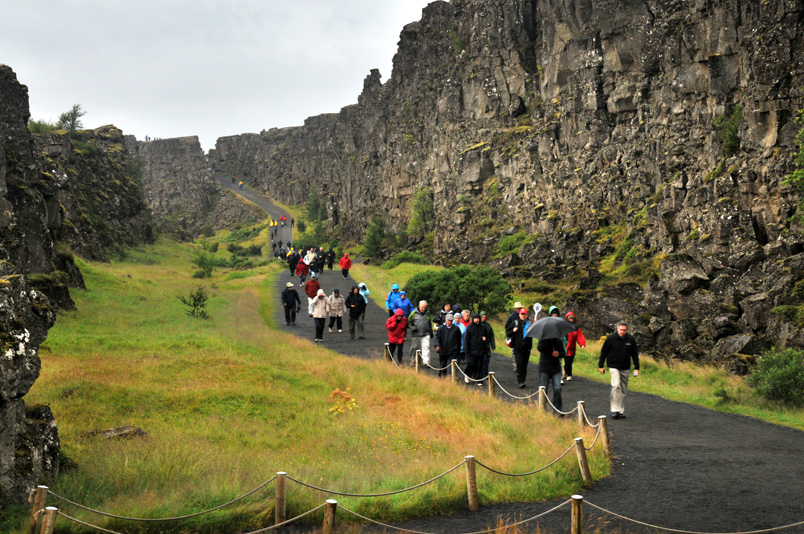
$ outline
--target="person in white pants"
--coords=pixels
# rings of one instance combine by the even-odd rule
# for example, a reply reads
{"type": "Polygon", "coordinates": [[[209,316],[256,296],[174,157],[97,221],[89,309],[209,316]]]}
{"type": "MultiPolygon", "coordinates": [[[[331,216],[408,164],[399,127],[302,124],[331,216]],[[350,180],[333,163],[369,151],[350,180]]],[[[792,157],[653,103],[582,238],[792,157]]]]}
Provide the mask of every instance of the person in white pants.
{"type": "Polygon", "coordinates": [[[620,321],[616,328],[616,332],[608,336],[602,346],[598,364],[600,374],[604,374],[607,363],[611,377],[611,383],[610,406],[612,419],[625,419],[624,403],[627,392],[628,382],[632,361],[634,368],[634,377],[638,376],[639,370],[638,348],[635,338],[627,333],[629,327],[625,321],[620,321]]]}

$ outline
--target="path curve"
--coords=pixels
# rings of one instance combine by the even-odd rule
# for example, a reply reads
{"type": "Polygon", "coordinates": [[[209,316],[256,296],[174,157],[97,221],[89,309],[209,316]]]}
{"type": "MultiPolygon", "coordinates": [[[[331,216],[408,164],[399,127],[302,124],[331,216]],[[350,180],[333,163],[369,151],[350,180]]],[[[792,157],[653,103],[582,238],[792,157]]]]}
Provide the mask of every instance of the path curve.
{"type": "MultiPolygon", "coordinates": [[[[596,482],[593,488],[581,492],[586,501],[625,516],[662,527],[703,532],[736,532],[777,527],[804,520],[804,432],[737,415],[716,412],[693,405],[666,400],[654,395],[630,392],[626,404],[627,419],[609,421],[614,457],[611,475],[596,482]]],[[[402,528],[429,532],[461,533],[480,530],[496,524],[499,517],[517,520],[534,516],[560,503],[563,499],[545,502],[517,503],[483,506],[476,513],[466,509],[449,515],[425,518],[398,524],[402,528]]],[[[371,301],[366,313],[366,340],[350,340],[347,333],[324,333],[324,345],[343,354],[365,358],[381,358],[383,344],[388,339],[384,326],[387,313],[371,301]]],[[[608,413],[609,386],[577,378],[562,388],[565,410],[573,407],[578,400],[585,400],[590,419],[608,413]]],[[[607,531],[650,532],[654,530],[606,516],[604,524],[600,513],[586,505],[584,515],[588,527],[607,531]]],[[[510,357],[494,353],[490,366],[506,390],[518,395],[527,390],[516,389],[510,357]]],[[[569,530],[569,510],[564,508],[537,523],[542,532],[565,532],[569,530]]],[[[336,287],[344,294],[356,282],[342,279],[340,270],[324,272],[319,280],[328,295],[336,287]]],[[[315,327],[303,308],[295,328],[280,326],[301,337],[313,340],[315,327]]],[[[237,192],[275,216],[280,210],[259,193],[246,189],[237,192]]],[[[286,271],[278,276],[275,289],[278,298],[287,281],[299,282],[286,271]]],[[[535,385],[537,366],[531,362],[528,374],[528,385],[535,385]]],[[[536,522],[523,525],[522,532],[537,532],[536,522]]],[[[283,310],[277,306],[276,324],[284,325],[283,310]]],[[[650,375],[643,374],[634,380],[651,380],[650,375]]],[[[804,526],[783,532],[804,532],[804,526]]],[[[478,476],[495,476],[480,469],[478,476]]],[[[386,288],[368,288],[382,294],[386,288]]],[[[505,335],[497,332],[498,342],[505,335]]]]}

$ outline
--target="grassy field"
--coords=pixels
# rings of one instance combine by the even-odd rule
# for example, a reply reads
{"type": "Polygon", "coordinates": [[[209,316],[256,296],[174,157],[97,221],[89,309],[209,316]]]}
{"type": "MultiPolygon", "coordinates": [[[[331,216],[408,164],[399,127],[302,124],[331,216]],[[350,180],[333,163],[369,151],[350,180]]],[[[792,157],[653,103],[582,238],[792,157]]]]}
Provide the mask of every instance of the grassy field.
{"type": "MultiPolygon", "coordinates": [[[[55,492],[90,507],[129,517],[164,517],[210,509],[264,483],[278,471],[315,485],[355,493],[381,492],[409,487],[448,470],[469,455],[506,472],[524,472],[540,467],[564,452],[578,434],[575,425],[540,413],[532,406],[506,404],[432,378],[387,366],[384,362],[347,358],[275,329],[272,318],[277,301],[273,282],[281,267],[273,262],[245,272],[218,268],[208,280],[191,279],[196,267],[189,262],[199,246],[165,241],[131,250],[123,260],[105,264],[81,263],[88,290],[72,292],[79,311],[62,312],[41,349],[42,375],[26,398],[26,404],[47,403],[56,415],[65,458],[62,476],[50,486],[55,492]],[[201,283],[210,295],[208,321],[188,316],[176,296],[187,295],[201,283]],[[148,433],[144,438],[107,440],[90,432],[134,424],[148,433]]],[[[176,523],[135,523],[101,517],[49,499],[70,515],[110,529],[131,532],[229,532],[259,528],[273,522],[273,484],[247,498],[214,513],[176,523]]],[[[444,513],[465,506],[465,473],[461,467],[432,485],[391,497],[367,499],[339,498],[339,505],[383,521],[444,513]]],[[[478,481],[482,503],[566,497],[579,489],[581,482],[576,461],[572,454],[550,469],[534,477],[504,478],[479,470],[478,481]]],[[[327,496],[289,482],[288,516],[298,515],[322,503],[327,496]]],[[[610,462],[598,447],[590,455],[593,476],[606,476],[610,462]]],[[[57,532],[85,532],[80,528],[60,518],[57,532]]],[[[7,531],[22,531],[23,517],[16,517],[7,531]]],[[[321,522],[321,513],[310,517],[313,523],[321,522]]]]}

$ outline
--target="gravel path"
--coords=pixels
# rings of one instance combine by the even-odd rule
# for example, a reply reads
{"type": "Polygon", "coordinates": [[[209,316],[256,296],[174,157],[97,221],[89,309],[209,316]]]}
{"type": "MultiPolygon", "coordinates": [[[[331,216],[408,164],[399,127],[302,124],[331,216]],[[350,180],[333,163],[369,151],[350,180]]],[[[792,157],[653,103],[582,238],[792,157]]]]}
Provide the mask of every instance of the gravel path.
{"type": "MultiPolygon", "coordinates": [[[[586,501],[630,518],[667,528],[704,532],[733,532],[763,529],[804,521],[804,432],[741,416],[716,412],[692,405],[665,400],[656,396],[630,392],[626,404],[626,420],[608,420],[615,457],[611,475],[596,482],[593,488],[581,492],[586,501]]],[[[452,514],[406,522],[397,526],[418,531],[456,533],[477,531],[496,524],[499,517],[513,520],[531,517],[562,503],[557,501],[520,503],[485,506],[475,513],[466,509],[452,514]]],[[[366,340],[349,340],[348,333],[324,333],[324,346],[344,354],[364,358],[380,358],[387,336],[384,325],[388,313],[371,302],[366,317],[366,340]]],[[[608,412],[608,385],[577,378],[562,389],[565,410],[574,407],[577,400],[585,400],[590,420],[608,412]]],[[[649,528],[604,515],[587,505],[583,508],[588,531],[655,532],[649,528]]],[[[525,532],[565,532],[569,530],[569,507],[520,528],[525,532]]],[[[535,390],[517,390],[510,357],[494,354],[490,366],[505,389],[517,395],[535,390]]],[[[319,282],[328,294],[337,287],[345,294],[356,281],[343,279],[340,270],[323,272],[319,282]]],[[[280,326],[312,341],[315,328],[303,306],[295,328],[280,326]]],[[[265,198],[246,190],[241,193],[273,215],[281,212],[265,198]]],[[[278,277],[276,285],[277,300],[287,281],[299,282],[286,271],[278,277]]],[[[537,365],[530,363],[528,385],[537,387],[537,365]]],[[[277,306],[277,325],[285,325],[282,309],[277,306]]],[[[804,527],[794,527],[783,532],[804,532],[804,527]]],[[[383,294],[388,288],[370,288],[371,292],[383,294]]],[[[651,380],[644,374],[634,380],[651,380]]],[[[498,342],[505,335],[497,332],[498,342]]],[[[299,291],[304,304],[305,295],[299,291]]]]}

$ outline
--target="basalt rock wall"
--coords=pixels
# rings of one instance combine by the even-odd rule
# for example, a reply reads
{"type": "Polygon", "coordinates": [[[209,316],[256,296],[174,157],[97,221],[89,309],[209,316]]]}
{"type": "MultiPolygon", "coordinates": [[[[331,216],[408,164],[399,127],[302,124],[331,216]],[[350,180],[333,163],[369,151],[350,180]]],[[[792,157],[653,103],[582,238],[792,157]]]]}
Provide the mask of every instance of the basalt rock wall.
{"type": "Polygon", "coordinates": [[[790,290],[801,278],[802,229],[788,219],[797,212],[798,193],[780,182],[793,168],[795,115],[804,104],[804,5],[801,1],[695,0],[456,0],[429,4],[420,20],[403,27],[391,77],[383,84],[377,71],[371,71],[356,105],[306,120],[303,126],[220,138],[214,151],[220,166],[285,203],[303,203],[312,190],[328,198],[329,226],[345,239],[362,240],[372,215],[382,216],[394,231],[407,225],[412,194],[429,187],[435,205],[434,251],[448,262],[483,262],[496,265],[516,278],[581,279],[567,304],[583,315],[587,332],[597,336],[610,331],[617,318],[629,318],[644,348],[697,358],[804,343],[801,329],[769,312],[780,305],[800,305],[790,290]],[[642,280],[651,269],[657,273],[652,282],[611,286],[612,276],[642,280]],[[500,249],[503,237],[517,244],[512,254],[500,249]]]}

